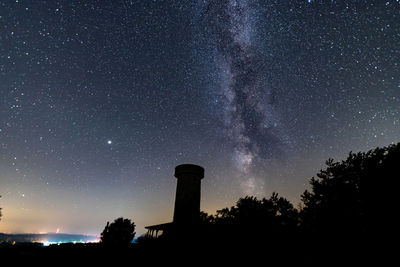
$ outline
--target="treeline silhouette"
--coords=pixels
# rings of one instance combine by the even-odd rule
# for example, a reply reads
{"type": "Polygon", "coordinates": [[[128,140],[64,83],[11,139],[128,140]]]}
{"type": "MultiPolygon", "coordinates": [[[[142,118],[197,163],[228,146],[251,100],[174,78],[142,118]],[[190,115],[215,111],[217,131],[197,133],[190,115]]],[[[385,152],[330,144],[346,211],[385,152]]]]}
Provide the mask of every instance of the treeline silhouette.
{"type": "MultiPolygon", "coordinates": [[[[128,219],[120,218],[107,224],[101,235],[101,242],[97,245],[74,245],[85,250],[79,250],[80,255],[97,255],[99,251],[113,251],[114,255],[129,257],[133,255],[138,259],[147,260],[154,262],[178,262],[187,258],[195,259],[195,263],[209,265],[210,261],[227,264],[245,260],[247,264],[255,263],[276,264],[309,264],[323,266],[349,264],[370,264],[374,261],[380,264],[395,257],[395,251],[391,249],[393,242],[397,242],[397,218],[398,208],[397,182],[400,177],[400,143],[374,149],[367,152],[349,153],[347,159],[337,162],[332,159],[326,160],[326,168],[310,179],[310,189],[301,194],[301,203],[296,209],[290,201],[274,192],[269,198],[258,199],[253,196],[247,196],[238,200],[234,206],[220,209],[213,216],[201,211],[199,224],[185,225],[176,225],[156,238],[146,235],[139,237],[136,244],[131,244],[135,234],[135,223],[128,219]]],[[[59,251],[60,246],[51,248],[56,256],[59,251]]],[[[61,247],[72,249],[70,244],[61,247]]],[[[73,254],[77,250],[68,250],[73,254]]]]}
{"type": "Polygon", "coordinates": [[[211,253],[215,252],[238,253],[237,255],[253,255],[253,260],[268,256],[268,262],[287,262],[327,263],[327,259],[332,263],[341,263],[346,260],[354,263],[369,262],[373,259],[383,261],[393,256],[390,251],[390,240],[398,242],[395,238],[398,206],[397,181],[400,177],[400,143],[374,149],[367,152],[349,153],[347,159],[337,162],[332,159],[326,160],[326,167],[310,180],[311,188],[302,194],[300,207],[296,209],[290,201],[274,192],[271,197],[261,199],[251,196],[240,198],[233,207],[218,210],[214,216],[201,212],[201,223],[196,227],[182,227],[171,231],[154,240],[145,237],[139,238],[139,244],[150,244],[189,250],[196,247],[211,253]]]}

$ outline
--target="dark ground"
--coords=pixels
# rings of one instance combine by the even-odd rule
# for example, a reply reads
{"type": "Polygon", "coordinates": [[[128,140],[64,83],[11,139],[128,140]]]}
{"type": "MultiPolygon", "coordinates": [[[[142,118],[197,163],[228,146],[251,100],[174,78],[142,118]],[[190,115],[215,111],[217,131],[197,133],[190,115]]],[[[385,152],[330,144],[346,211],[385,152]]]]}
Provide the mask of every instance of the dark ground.
{"type": "Polygon", "coordinates": [[[27,263],[31,264],[38,263],[65,264],[87,264],[91,266],[99,264],[117,264],[140,263],[153,265],[166,264],[205,265],[245,265],[260,264],[264,266],[274,265],[309,266],[360,266],[373,263],[381,265],[390,259],[396,259],[394,254],[387,250],[382,249],[386,246],[382,243],[372,243],[367,238],[353,242],[348,241],[344,242],[338,240],[329,242],[321,238],[300,242],[286,239],[276,240],[278,239],[265,240],[261,242],[223,242],[219,241],[187,242],[174,242],[159,240],[153,240],[137,244],[133,244],[129,247],[119,248],[106,248],[99,244],[66,244],[44,247],[37,244],[31,244],[1,245],[0,250],[0,258],[4,261],[16,263],[27,263]]]}

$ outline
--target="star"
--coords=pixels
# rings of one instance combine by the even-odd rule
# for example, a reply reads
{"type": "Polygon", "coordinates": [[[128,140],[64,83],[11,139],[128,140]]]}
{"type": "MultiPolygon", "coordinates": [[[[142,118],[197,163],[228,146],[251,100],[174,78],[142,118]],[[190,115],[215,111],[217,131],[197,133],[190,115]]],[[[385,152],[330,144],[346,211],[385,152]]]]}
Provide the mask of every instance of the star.
{"type": "Polygon", "coordinates": [[[112,141],[111,140],[107,140],[107,144],[110,145],[112,144],[112,141]]]}

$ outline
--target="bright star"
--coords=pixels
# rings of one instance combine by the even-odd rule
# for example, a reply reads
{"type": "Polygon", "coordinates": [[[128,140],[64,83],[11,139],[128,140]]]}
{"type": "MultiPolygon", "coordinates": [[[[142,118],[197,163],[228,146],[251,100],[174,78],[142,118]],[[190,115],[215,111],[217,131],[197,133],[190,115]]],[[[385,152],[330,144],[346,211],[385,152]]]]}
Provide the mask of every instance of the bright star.
{"type": "Polygon", "coordinates": [[[110,141],[109,139],[107,142],[108,145],[111,145],[112,143],[111,139],[110,141]]]}

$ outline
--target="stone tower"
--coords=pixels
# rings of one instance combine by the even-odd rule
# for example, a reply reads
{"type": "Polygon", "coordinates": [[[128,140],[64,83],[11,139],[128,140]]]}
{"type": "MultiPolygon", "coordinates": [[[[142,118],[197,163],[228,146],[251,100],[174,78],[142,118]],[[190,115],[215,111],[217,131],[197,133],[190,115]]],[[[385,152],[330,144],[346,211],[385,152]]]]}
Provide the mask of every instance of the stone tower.
{"type": "Polygon", "coordinates": [[[190,164],[183,164],[176,167],[174,176],[177,178],[177,185],[175,203],[174,214],[173,219],[173,223],[178,224],[183,224],[187,225],[194,224],[199,222],[200,214],[201,183],[204,176],[204,170],[201,166],[190,164]]]}

